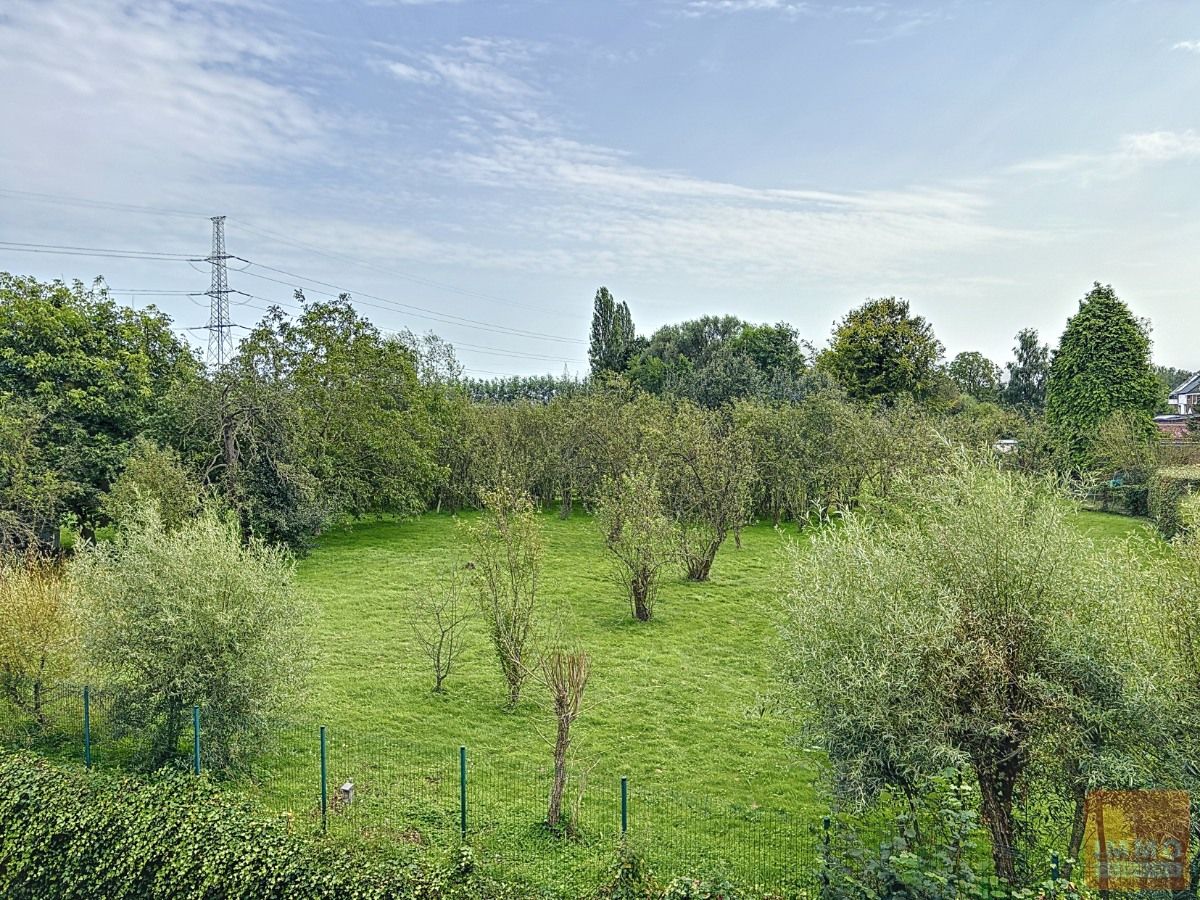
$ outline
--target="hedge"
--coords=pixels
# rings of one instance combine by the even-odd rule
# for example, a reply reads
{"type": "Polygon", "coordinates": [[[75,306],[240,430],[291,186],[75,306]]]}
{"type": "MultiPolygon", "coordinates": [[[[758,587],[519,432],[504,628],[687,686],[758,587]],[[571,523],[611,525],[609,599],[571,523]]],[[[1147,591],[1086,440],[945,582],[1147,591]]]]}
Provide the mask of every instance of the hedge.
{"type": "Polygon", "coordinates": [[[29,754],[0,751],[0,896],[13,900],[86,900],[275,900],[475,900],[508,900],[529,895],[516,888],[495,883],[474,873],[469,849],[460,852],[454,869],[430,871],[387,861],[319,840],[307,840],[289,833],[282,821],[265,819],[246,804],[202,778],[179,774],[152,779],[62,769],[29,754]]]}
{"type": "Polygon", "coordinates": [[[1180,506],[1184,498],[1200,488],[1200,466],[1161,467],[1150,479],[1147,503],[1149,514],[1165,538],[1172,538],[1180,531],[1184,524],[1181,519],[1180,506]]]}

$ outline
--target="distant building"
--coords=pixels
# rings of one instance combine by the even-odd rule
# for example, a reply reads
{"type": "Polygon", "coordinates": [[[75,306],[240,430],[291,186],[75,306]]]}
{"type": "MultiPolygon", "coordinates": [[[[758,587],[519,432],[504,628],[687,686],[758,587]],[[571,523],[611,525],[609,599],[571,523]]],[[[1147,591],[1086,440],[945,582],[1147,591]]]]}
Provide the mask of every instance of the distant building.
{"type": "Polygon", "coordinates": [[[1168,400],[1178,415],[1189,415],[1200,413],[1200,373],[1196,373],[1169,394],[1168,400]]]}
{"type": "Polygon", "coordinates": [[[1154,422],[1160,433],[1161,438],[1179,441],[1187,437],[1193,421],[1198,417],[1190,414],[1167,414],[1154,417],[1154,422]]]}

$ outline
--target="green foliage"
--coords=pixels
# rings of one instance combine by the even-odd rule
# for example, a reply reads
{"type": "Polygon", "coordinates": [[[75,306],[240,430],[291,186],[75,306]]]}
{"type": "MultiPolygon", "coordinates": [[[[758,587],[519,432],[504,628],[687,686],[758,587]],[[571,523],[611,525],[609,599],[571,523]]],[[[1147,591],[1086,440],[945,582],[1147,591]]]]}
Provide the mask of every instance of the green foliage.
{"type": "Polygon", "coordinates": [[[922,778],[914,802],[895,815],[887,839],[876,841],[874,832],[865,840],[860,825],[844,814],[835,819],[839,833],[831,836],[824,853],[822,897],[826,900],[877,900],[894,896],[917,900],[959,900],[963,898],[981,898],[987,894],[983,874],[977,868],[983,836],[973,796],[964,787],[960,771],[948,770],[922,778]]]}
{"type": "Polygon", "coordinates": [[[339,514],[357,515],[382,512],[412,514],[421,511],[441,476],[432,455],[435,441],[425,388],[418,381],[415,355],[402,339],[384,338],[376,328],[356,313],[347,294],[334,301],[307,303],[294,321],[277,307],[241,343],[237,364],[242,376],[286,387],[297,444],[306,470],[317,483],[329,506],[339,514]]]}
{"type": "Polygon", "coordinates": [[[1200,486],[1200,466],[1163,467],[1156,471],[1149,481],[1149,490],[1147,500],[1148,513],[1163,536],[1169,539],[1179,533],[1184,524],[1181,514],[1181,503],[1190,495],[1195,494],[1200,486]]]}
{"type": "Polygon", "coordinates": [[[41,544],[46,547],[54,546],[65,488],[56,471],[48,464],[39,440],[43,419],[27,404],[0,390],[0,553],[23,551],[41,544]]]}
{"type": "MultiPolygon", "coordinates": [[[[981,818],[987,823],[998,875],[1013,879],[1014,791],[1030,785],[1035,760],[1067,761],[1087,777],[1101,780],[1116,767],[1126,779],[1153,756],[1159,706],[1151,699],[1159,656],[1137,564],[1119,553],[1101,554],[1072,527],[1073,509],[1050,485],[959,453],[945,473],[901,480],[882,518],[856,513],[813,540],[811,553],[797,557],[785,628],[787,681],[807,732],[828,751],[841,795],[869,804],[886,788],[913,796],[923,775],[938,771],[949,761],[970,768],[980,789],[981,818]]],[[[1051,789],[1076,797],[1077,781],[1065,774],[1051,789]]]]}
{"type": "Polygon", "coordinates": [[[449,870],[423,870],[384,861],[340,846],[304,841],[290,834],[282,822],[263,819],[247,802],[215,787],[208,779],[169,774],[152,781],[114,775],[61,770],[31,756],[0,752],[0,894],[11,900],[95,900],[198,900],[220,896],[224,900],[467,900],[515,900],[524,893],[479,876],[460,864],[449,870]]]}
{"type": "Polygon", "coordinates": [[[122,727],[147,737],[150,765],[159,765],[176,757],[194,704],[202,707],[208,768],[221,769],[245,762],[260,749],[273,715],[292,693],[304,668],[304,611],[291,593],[292,564],[283,550],[254,541],[243,545],[236,524],[221,520],[211,510],[169,532],[151,508],[137,522],[127,523],[115,542],[91,546],[73,567],[87,608],[87,639],[93,661],[116,694],[115,718],[122,727]]]}
{"type": "Polygon", "coordinates": [[[604,534],[606,545],[615,561],[614,579],[628,598],[634,618],[647,622],[652,616],[663,570],[675,559],[679,540],[678,528],[665,513],[656,475],[648,468],[639,468],[609,482],[601,497],[597,513],[597,523],[604,534]]]}
{"type": "Polygon", "coordinates": [[[848,313],[836,327],[829,346],[818,358],[818,367],[831,374],[854,400],[893,403],[906,399],[920,402],[929,398],[937,387],[939,360],[944,349],[934,335],[932,327],[923,317],[911,315],[908,302],[893,297],[870,300],[848,313]]]}
{"type": "Polygon", "coordinates": [[[117,525],[139,521],[146,506],[153,506],[167,531],[174,530],[199,511],[201,500],[201,488],[199,482],[183,466],[177,453],[160,447],[145,438],[137,438],[123,470],[107,493],[101,496],[100,507],[106,518],[117,525]]]}
{"type": "Polygon", "coordinates": [[[79,663],[79,613],[71,586],[65,582],[58,567],[48,560],[31,555],[23,557],[0,555],[0,698],[31,718],[42,729],[48,725],[47,703],[54,689],[78,671],[79,663]]]}
{"type": "Polygon", "coordinates": [[[1013,348],[1014,359],[1006,364],[1007,379],[1002,392],[1002,398],[1007,405],[1027,413],[1040,413],[1045,404],[1046,386],[1050,370],[1050,350],[1048,345],[1040,343],[1036,329],[1026,328],[1016,334],[1017,345],[1013,348]]]}
{"type": "Polygon", "coordinates": [[[521,688],[529,676],[532,665],[529,644],[537,615],[538,586],[541,564],[542,542],[531,498],[507,479],[481,497],[486,513],[467,526],[472,552],[472,583],[507,687],[509,707],[515,707],[519,701],[521,688]]]}
{"type": "Polygon", "coordinates": [[[720,415],[708,413],[689,403],[683,402],[676,405],[671,416],[662,423],[652,439],[653,454],[659,467],[658,478],[666,508],[677,527],[680,538],[680,554],[689,579],[696,581],[707,581],[717,552],[731,530],[739,529],[748,518],[752,472],[747,435],[720,415]]]}
{"type": "Polygon", "coordinates": [[[993,402],[999,398],[1001,383],[1001,368],[978,351],[966,351],[958,354],[946,367],[946,373],[959,391],[979,401],[993,402]]]}
{"type": "Polygon", "coordinates": [[[721,407],[743,398],[777,398],[798,396],[803,393],[803,376],[807,368],[806,348],[794,328],[786,323],[754,325],[732,316],[705,316],[698,319],[663,326],[654,333],[629,367],[629,378],[637,386],[652,393],[688,400],[707,408],[721,407]]]}
{"type": "Polygon", "coordinates": [[[108,488],[119,470],[132,441],[155,414],[172,385],[197,377],[198,361],[172,331],[170,320],[152,308],[133,310],[113,303],[102,284],[88,291],[79,281],[69,286],[59,281],[45,283],[0,272],[0,394],[8,394],[35,410],[40,421],[35,440],[46,465],[61,485],[64,508],[88,524],[97,516],[99,495],[108,488]]]}
{"type": "Polygon", "coordinates": [[[636,333],[628,306],[625,302],[615,302],[607,287],[601,287],[595,294],[589,346],[589,356],[592,376],[597,377],[607,373],[618,373],[624,371],[636,347],[636,333]]]}
{"type": "Polygon", "coordinates": [[[1046,392],[1046,421],[1057,441],[1067,450],[1071,464],[1079,470],[1087,470],[1095,466],[1095,446],[1100,425],[1115,412],[1123,410],[1142,415],[1147,434],[1152,434],[1153,424],[1149,421],[1158,404],[1158,386],[1150,364],[1150,341],[1146,325],[1134,318],[1127,305],[1117,297],[1111,286],[1097,284],[1080,302],[1078,312],[1070,318],[1051,363],[1046,392]]]}

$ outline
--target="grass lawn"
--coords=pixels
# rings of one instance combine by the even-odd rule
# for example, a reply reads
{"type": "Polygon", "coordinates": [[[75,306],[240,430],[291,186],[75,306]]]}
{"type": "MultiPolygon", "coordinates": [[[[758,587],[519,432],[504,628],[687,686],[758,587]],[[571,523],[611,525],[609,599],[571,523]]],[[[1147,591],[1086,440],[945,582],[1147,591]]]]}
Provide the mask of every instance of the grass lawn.
{"type": "Polygon", "coordinates": [[[458,747],[468,746],[470,826],[478,853],[543,884],[597,883],[618,829],[620,777],[629,778],[629,829],[662,873],[717,872],[746,882],[777,882],[815,847],[812,829],[824,811],[816,787],[818,759],[788,746],[789,725],[768,711],[774,652],[774,610],[784,583],[783,549],[797,534],[759,526],[744,530],[740,551],[730,539],[704,585],[674,579],[665,584],[652,622],[638,623],[605,575],[609,564],[595,523],[580,513],[565,522],[548,513],[542,519],[545,554],[541,585],[545,626],[591,653],[592,670],[583,713],[573,732],[574,769],[584,790],[578,817],[583,841],[564,842],[543,833],[553,721],[538,684],[530,682],[518,710],[506,711],[504,683],[481,623],[472,623],[466,657],[441,696],[431,693],[432,675],[405,622],[409,605],[467,561],[463,532],[451,515],[428,515],[412,522],[365,522],[328,536],[300,566],[298,582],[317,612],[316,661],[309,693],[294,719],[309,724],[289,733],[262,778],[269,796],[311,822],[316,723],[328,725],[330,781],[355,780],[356,804],[331,818],[331,828],[386,840],[454,844],[458,822],[458,747]]]}
{"type": "MultiPolygon", "coordinates": [[[[552,720],[537,683],[529,683],[519,709],[506,711],[504,685],[482,626],[473,622],[467,655],[441,695],[432,694],[430,669],[409,631],[405,615],[419,592],[430,590],[469,558],[455,517],[431,514],[410,522],[373,521],[327,535],[298,569],[299,587],[316,608],[315,661],[310,690],[257,779],[270,803],[293,811],[300,828],[317,824],[317,724],[328,725],[329,784],[355,781],[355,804],[330,814],[330,832],[378,842],[407,853],[447,853],[458,842],[458,746],[468,747],[468,818],[471,842],[482,863],[566,892],[599,882],[619,827],[620,776],[629,777],[629,834],[660,874],[721,874],[739,883],[783,888],[811,865],[825,807],[819,787],[821,756],[789,745],[790,724],[771,712],[776,607],[787,585],[785,547],[799,532],[756,525],[743,531],[741,550],[729,540],[716,561],[710,583],[667,582],[651,623],[635,622],[618,591],[604,578],[609,564],[593,520],[579,513],[566,521],[544,514],[543,623],[592,655],[592,675],[573,746],[579,841],[552,838],[541,828],[549,779],[552,720]]],[[[1100,544],[1147,532],[1144,522],[1084,511],[1079,526],[1100,544]]]]}

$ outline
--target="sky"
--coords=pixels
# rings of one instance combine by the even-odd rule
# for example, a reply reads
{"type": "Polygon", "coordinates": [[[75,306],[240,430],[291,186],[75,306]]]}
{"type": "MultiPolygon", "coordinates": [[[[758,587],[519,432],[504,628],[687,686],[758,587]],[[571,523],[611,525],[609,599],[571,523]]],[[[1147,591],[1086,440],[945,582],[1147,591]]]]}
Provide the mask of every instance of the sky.
{"type": "Polygon", "coordinates": [[[1108,283],[1153,327],[1155,361],[1200,369],[1200,3],[1139,0],[904,2],[785,0],[152,0],[0,0],[0,269],[43,278],[103,278],[121,302],[158,305],[198,345],[207,340],[211,216],[224,215],[234,322],[247,327],[300,286],[312,300],[349,289],[362,313],[384,330],[435,331],[453,344],[471,376],[584,372],[592,297],[601,284],[629,303],[638,331],[709,313],[793,324],[805,339],[824,345],[836,320],[868,297],[900,295],[931,322],[948,355],[974,349],[1004,363],[1020,328],[1035,327],[1052,345],[1093,281],[1108,283]]]}

